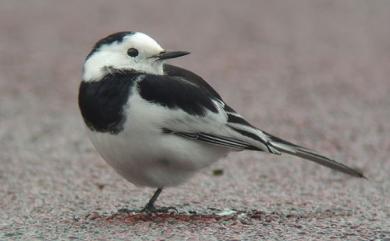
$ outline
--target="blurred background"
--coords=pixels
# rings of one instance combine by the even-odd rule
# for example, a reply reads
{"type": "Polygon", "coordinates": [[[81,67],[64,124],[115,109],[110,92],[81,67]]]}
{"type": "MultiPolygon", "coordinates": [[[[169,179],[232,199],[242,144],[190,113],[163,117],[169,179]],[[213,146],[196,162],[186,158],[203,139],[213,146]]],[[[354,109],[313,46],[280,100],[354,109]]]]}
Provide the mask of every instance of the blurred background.
{"type": "Polygon", "coordinates": [[[0,239],[27,239],[88,238],[91,233],[104,237],[110,229],[112,239],[126,238],[128,234],[155,237],[166,237],[177,232],[182,238],[197,234],[206,237],[240,239],[259,237],[329,237],[353,240],[385,237],[390,229],[389,197],[390,147],[390,2],[386,0],[358,0],[236,1],[232,0],[164,1],[102,1],[53,1],[45,0],[23,1],[0,0],[0,239]],[[127,30],[144,32],[153,37],[166,49],[190,51],[192,54],[174,62],[199,74],[218,90],[227,102],[255,125],[271,133],[330,155],[364,171],[371,181],[365,182],[347,177],[310,163],[287,156],[279,157],[250,152],[231,155],[193,178],[183,186],[166,190],[159,200],[159,204],[207,213],[208,207],[275,213],[277,221],[264,225],[264,219],[256,219],[245,225],[235,220],[222,224],[218,222],[189,226],[177,221],[168,225],[138,223],[131,225],[120,223],[112,226],[85,219],[90,214],[108,215],[123,207],[140,208],[152,193],[151,189],[138,188],[124,181],[100,158],[86,137],[77,104],[77,95],[83,61],[95,42],[110,33],[127,30]],[[302,219],[296,220],[284,217],[292,212],[302,219]],[[223,169],[223,175],[214,176],[212,169],[223,169]]]}

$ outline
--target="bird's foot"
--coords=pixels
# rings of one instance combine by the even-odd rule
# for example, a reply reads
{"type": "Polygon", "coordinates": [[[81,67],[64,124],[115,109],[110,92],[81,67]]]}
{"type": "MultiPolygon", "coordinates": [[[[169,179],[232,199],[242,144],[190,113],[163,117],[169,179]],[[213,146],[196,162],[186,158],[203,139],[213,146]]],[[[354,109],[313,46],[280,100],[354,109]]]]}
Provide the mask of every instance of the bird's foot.
{"type": "Polygon", "coordinates": [[[163,207],[157,208],[153,205],[148,204],[140,211],[148,214],[155,213],[169,213],[171,211],[176,211],[174,212],[178,213],[178,211],[175,207],[169,206],[171,207],[163,207]]]}
{"type": "Polygon", "coordinates": [[[129,214],[134,213],[132,214],[143,213],[149,214],[156,213],[168,213],[171,211],[178,213],[178,210],[174,207],[163,207],[157,208],[153,205],[146,205],[144,208],[140,209],[132,209],[122,208],[118,210],[118,213],[127,214],[129,214]]]}

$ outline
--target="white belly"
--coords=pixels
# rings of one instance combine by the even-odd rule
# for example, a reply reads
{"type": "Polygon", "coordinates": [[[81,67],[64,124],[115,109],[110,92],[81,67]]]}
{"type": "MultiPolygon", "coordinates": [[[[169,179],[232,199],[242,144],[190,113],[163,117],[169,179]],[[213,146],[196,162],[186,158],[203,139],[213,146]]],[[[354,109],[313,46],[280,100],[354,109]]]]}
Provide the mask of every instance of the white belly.
{"type": "Polygon", "coordinates": [[[140,97],[134,88],[131,93],[133,93],[125,107],[127,116],[123,129],[119,134],[115,135],[87,130],[93,144],[106,161],[120,174],[129,181],[137,185],[155,187],[162,187],[178,185],[184,181],[200,169],[209,165],[228,153],[229,149],[194,140],[189,139],[171,134],[162,133],[162,127],[174,128],[174,130],[189,131],[209,131],[205,128],[211,127],[210,134],[214,130],[220,130],[221,128],[213,126],[213,123],[218,123],[222,121],[217,118],[221,118],[226,122],[226,116],[214,114],[204,118],[195,117],[187,114],[183,111],[170,109],[154,104],[147,102],[140,97]]]}
{"type": "Polygon", "coordinates": [[[142,186],[159,187],[164,187],[178,185],[193,175],[196,171],[209,165],[228,153],[227,149],[188,139],[171,134],[165,134],[158,130],[142,130],[132,131],[132,128],[127,128],[127,130],[116,135],[95,132],[88,130],[92,142],[98,151],[109,164],[121,175],[129,181],[136,185],[142,186]]]}

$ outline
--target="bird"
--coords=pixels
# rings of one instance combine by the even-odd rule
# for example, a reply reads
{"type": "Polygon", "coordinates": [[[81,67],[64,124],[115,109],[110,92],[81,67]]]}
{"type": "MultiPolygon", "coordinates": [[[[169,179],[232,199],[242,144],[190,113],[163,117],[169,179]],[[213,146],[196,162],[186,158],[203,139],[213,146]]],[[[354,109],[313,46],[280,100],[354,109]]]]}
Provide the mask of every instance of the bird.
{"type": "Polygon", "coordinates": [[[113,167],[117,173],[136,186],[156,188],[152,197],[141,211],[150,213],[167,211],[175,207],[156,207],[155,202],[164,188],[176,186],[183,183],[200,170],[224,157],[229,153],[246,150],[263,152],[277,155],[288,154],[305,159],[355,177],[365,177],[361,171],[347,166],[315,151],[275,136],[254,126],[224,101],[219,93],[199,75],[180,67],[166,63],[168,60],[188,55],[188,51],[169,51],[161,47],[159,43],[145,33],[132,31],[124,31],[108,35],[97,42],[87,56],[83,65],[81,82],[79,88],[78,100],[80,112],[87,128],[87,135],[96,149],[107,163],[113,167]]]}

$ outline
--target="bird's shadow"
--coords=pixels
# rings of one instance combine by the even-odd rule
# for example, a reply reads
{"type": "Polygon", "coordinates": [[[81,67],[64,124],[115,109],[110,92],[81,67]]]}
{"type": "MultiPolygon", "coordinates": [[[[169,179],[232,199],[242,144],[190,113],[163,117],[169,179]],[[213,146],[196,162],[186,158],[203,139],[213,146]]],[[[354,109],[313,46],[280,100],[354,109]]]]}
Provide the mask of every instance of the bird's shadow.
{"type": "Polygon", "coordinates": [[[152,213],[151,214],[139,212],[131,212],[127,213],[123,212],[118,212],[111,214],[100,214],[93,212],[85,217],[85,220],[106,224],[116,224],[120,223],[125,224],[134,224],[142,222],[165,223],[219,223],[224,222],[225,224],[231,221],[238,221],[244,224],[250,224],[253,222],[271,223],[272,222],[281,222],[289,220],[293,220],[298,221],[304,219],[323,219],[344,216],[351,216],[352,212],[347,210],[335,209],[329,209],[318,211],[310,211],[298,213],[270,212],[255,210],[245,210],[241,211],[237,210],[232,210],[216,211],[216,209],[206,209],[203,213],[199,213],[191,211],[187,212],[152,213]]]}

